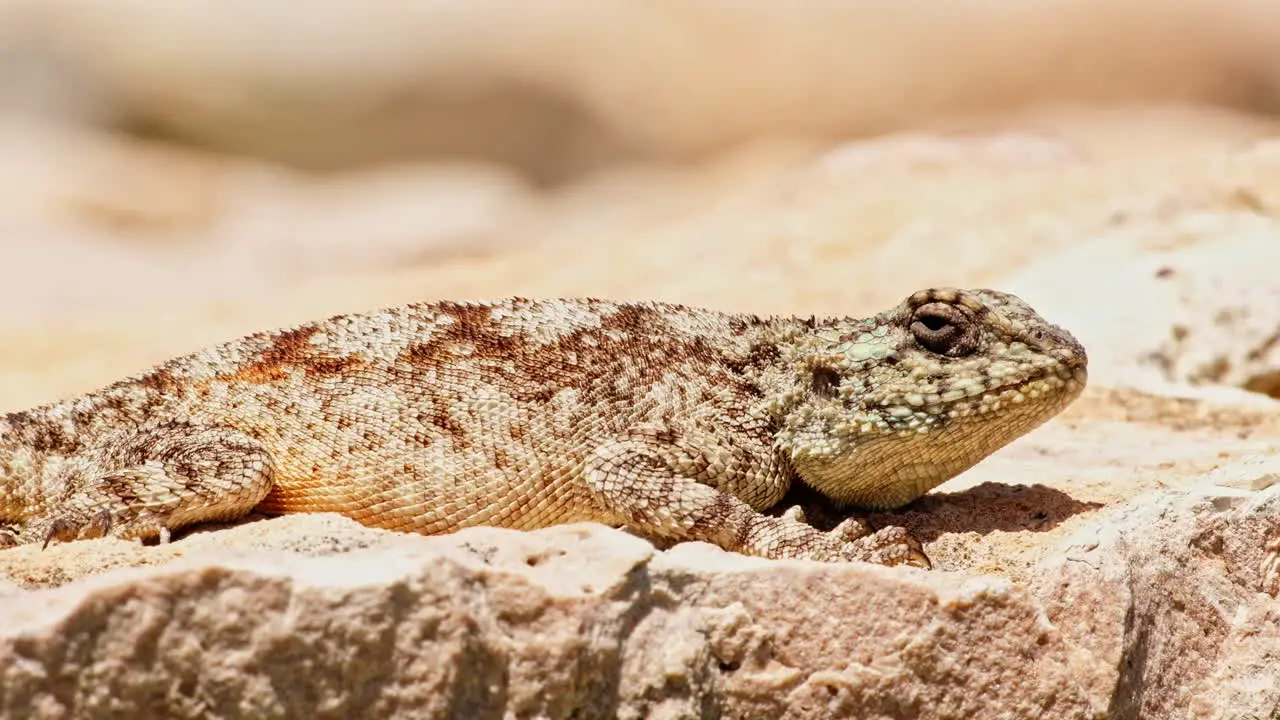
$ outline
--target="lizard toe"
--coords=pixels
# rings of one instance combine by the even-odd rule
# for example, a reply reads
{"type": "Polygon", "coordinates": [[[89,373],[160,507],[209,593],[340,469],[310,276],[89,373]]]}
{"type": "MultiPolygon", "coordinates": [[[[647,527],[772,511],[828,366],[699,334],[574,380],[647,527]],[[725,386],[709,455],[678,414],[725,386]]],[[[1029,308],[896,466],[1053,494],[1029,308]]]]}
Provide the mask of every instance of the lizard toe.
{"type": "Polygon", "coordinates": [[[870,525],[863,518],[853,517],[849,517],[840,522],[835,528],[830,531],[831,535],[844,542],[850,542],[858,539],[870,535],[874,532],[870,525]]]}
{"type": "Polygon", "coordinates": [[[908,558],[904,564],[928,570],[933,567],[931,562],[921,548],[909,548],[908,558]]]}
{"type": "Polygon", "coordinates": [[[921,543],[904,528],[897,526],[889,526],[848,544],[858,555],[857,559],[888,566],[899,565],[907,565],[931,570],[932,565],[924,551],[921,543]]]}

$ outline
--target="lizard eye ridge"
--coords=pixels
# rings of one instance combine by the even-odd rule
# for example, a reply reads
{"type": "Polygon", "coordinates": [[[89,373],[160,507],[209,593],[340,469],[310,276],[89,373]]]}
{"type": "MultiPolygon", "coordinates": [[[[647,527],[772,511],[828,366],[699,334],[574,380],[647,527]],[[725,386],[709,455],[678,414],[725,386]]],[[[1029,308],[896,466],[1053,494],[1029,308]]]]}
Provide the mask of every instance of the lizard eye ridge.
{"type": "Polygon", "coordinates": [[[978,332],[971,317],[956,306],[946,303],[936,302],[923,305],[914,312],[910,326],[911,332],[918,345],[927,351],[950,358],[957,358],[969,355],[978,349],[978,332]]]}

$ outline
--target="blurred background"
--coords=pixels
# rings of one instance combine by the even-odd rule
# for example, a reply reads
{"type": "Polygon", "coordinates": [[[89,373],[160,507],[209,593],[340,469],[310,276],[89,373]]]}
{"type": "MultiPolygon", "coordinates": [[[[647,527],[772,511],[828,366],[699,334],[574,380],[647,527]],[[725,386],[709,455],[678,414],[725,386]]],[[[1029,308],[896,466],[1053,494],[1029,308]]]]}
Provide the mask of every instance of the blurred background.
{"type": "Polygon", "coordinates": [[[863,314],[880,310],[925,285],[995,286],[1016,291],[1084,338],[1094,356],[1160,380],[1223,381],[1266,391],[1280,304],[1271,282],[1280,191],[1280,146],[1272,144],[1280,98],[1280,8],[1249,0],[876,1],[554,0],[312,0],[304,4],[167,0],[0,0],[0,407],[15,408],[82,391],[200,345],[291,322],[419,299],[581,295],[672,300],[746,312],[863,314]],[[1169,326],[1196,327],[1202,318],[1232,337],[1253,336],[1227,362],[1194,355],[1204,336],[1169,333],[1169,326]]]}

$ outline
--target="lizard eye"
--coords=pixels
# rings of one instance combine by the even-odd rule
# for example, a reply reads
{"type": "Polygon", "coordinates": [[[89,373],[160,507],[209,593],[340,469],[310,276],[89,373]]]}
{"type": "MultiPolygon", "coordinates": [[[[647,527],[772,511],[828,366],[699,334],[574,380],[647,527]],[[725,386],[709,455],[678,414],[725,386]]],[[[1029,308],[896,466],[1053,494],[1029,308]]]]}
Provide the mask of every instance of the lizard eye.
{"type": "Polygon", "coordinates": [[[813,371],[812,382],[813,392],[817,395],[822,397],[833,398],[837,397],[840,381],[839,374],[832,368],[818,368],[813,371]]]}
{"type": "Polygon", "coordinates": [[[916,341],[921,347],[930,352],[952,358],[966,356],[976,351],[978,343],[977,333],[969,316],[953,305],[945,303],[930,303],[917,309],[913,316],[910,329],[916,341]]]}

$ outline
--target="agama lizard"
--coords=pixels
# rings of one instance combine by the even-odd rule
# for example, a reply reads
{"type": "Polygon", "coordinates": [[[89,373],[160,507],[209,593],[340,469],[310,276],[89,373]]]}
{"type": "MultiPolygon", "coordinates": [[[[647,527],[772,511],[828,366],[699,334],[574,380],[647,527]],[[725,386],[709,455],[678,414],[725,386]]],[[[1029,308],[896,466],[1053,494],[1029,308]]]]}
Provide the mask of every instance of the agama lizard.
{"type": "Polygon", "coordinates": [[[581,520],[628,526],[657,538],[707,541],[729,550],[766,557],[924,564],[920,548],[901,527],[861,535],[849,522],[825,534],[789,515],[763,515],[798,480],[840,505],[879,509],[900,508],[1053,416],[1077,396],[1086,382],[1086,353],[1068,332],[1047,322],[1016,296],[995,291],[943,289],[918,291],[895,308],[869,318],[756,317],[660,303],[512,299],[489,303],[424,303],[330,319],[246,337],[188,355],[88,394],[0,419],[0,525],[9,544],[110,536],[169,539],[171,531],[197,522],[234,520],[249,513],[338,512],[369,526],[431,534],[479,525],[527,529],[581,520]]]}

